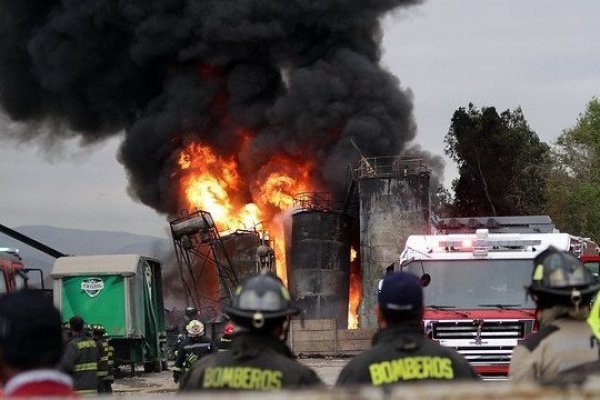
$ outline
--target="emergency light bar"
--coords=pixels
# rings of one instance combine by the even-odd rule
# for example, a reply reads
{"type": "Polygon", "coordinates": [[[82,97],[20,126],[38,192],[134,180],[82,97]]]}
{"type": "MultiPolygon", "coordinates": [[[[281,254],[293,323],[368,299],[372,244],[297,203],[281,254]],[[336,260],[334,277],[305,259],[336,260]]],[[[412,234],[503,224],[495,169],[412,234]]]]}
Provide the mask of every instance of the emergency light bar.
{"type": "Polygon", "coordinates": [[[541,245],[541,240],[474,240],[476,241],[468,240],[443,240],[439,242],[439,247],[458,250],[462,249],[483,248],[524,248],[534,246],[541,245]]]}

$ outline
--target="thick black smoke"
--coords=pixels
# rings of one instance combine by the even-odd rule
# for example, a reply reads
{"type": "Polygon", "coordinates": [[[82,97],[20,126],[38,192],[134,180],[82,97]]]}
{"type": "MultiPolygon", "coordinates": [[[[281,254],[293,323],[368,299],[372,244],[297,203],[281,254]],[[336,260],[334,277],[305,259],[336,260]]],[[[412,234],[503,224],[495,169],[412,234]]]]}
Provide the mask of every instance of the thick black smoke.
{"type": "MultiPolygon", "coordinates": [[[[348,139],[352,138],[366,156],[398,155],[415,134],[410,91],[402,90],[397,79],[379,66],[381,29],[380,18],[395,8],[417,4],[418,0],[0,0],[0,99],[3,108],[12,119],[37,126],[48,121],[63,128],[54,131],[57,140],[76,131],[85,143],[92,143],[126,130],[119,157],[129,174],[131,195],[159,211],[171,213],[178,209],[172,173],[180,146],[198,140],[240,160],[245,178],[252,179],[257,170],[277,152],[315,160],[318,166],[315,179],[335,191],[344,186],[348,164],[357,156],[348,139]],[[254,132],[250,146],[241,146],[240,129],[254,132]]],[[[31,139],[37,131],[30,132],[22,140],[31,139]]]]}

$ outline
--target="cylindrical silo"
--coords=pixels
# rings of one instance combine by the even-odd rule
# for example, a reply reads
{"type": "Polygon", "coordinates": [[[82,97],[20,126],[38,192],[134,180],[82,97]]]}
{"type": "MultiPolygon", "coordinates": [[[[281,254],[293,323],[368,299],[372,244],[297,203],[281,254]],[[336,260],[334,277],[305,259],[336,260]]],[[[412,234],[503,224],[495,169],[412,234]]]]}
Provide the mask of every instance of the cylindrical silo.
{"type": "Polygon", "coordinates": [[[378,283],[389,266],[399,259],[407,238],[410,234],[423,234],[429,232],[429,213],[430,203],[429,188],[430,170],[419,160],[408,160],[396,158],[375,158],[371,159],[363,159],[357,173],[360,213],[361,274],[362,278],[362,297],[359,313],[360,328],[377,326],[374,310],[377,300],[378,283]]]}
{"type": "MultiPolygon", "coordinates": [[[[237,231],[221,236],[221,241],[240,283],[244,281],[249,275],[253,275],[259,272],[257,256],[257,249],[260,245],[265,244],[261,238],[259,232],[253,231],[237,230],[237,231]]],[[[219,250],[219,257],[222,257],[219,250]]]]}
{"type": "Polygon", "coordinates": [[[337,211],[309,210],[296,212],[292,217],[292,231],[291,264],[288,271],[288,276],[290,292],[294,300],[304,311],[306,319],[323,319],[336,318],[338,327],[347,327],[348,315],[351,220],[349,216],[337,211]]]}

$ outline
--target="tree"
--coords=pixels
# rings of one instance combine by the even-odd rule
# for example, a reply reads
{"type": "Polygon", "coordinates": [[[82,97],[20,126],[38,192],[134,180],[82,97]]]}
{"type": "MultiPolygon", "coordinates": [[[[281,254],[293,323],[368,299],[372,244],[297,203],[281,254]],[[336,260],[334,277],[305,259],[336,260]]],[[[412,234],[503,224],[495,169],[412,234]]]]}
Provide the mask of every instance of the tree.
{"type": "Polygon", "coordinates": [[[558,228],[564,231],[583,236],[590,237],[596,241],[600,240],[600,101],[595,97],[587,104],[585,112],[580,114],[574,126],[562,132],[552,149],[553,168],[548,179],[547,194],[549,201],[549,213],[558,228]]]}
{"type": "Polygon", "coordinates": [[[549,165],[549,146],[541,141],[535,132],[531,130],[520,107],[513,111],[507,110],[499,114],[493,106],[479,110],[469,103],[468,109],[461,107],[454,113],[449,130],[445,137],[445,153],[458,164],[459,177],[453,181],[454,197],[453,216],[491,216],[539,214],[546,208],[544,171],[549,165]]]}

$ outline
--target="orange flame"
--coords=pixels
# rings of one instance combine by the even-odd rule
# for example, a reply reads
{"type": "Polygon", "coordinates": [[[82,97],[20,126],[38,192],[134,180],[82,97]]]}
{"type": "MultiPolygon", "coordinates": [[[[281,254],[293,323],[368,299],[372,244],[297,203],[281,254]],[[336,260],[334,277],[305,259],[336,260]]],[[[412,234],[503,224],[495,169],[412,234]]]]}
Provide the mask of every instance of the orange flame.
{"type": "MultiPolygon", "coordinates": [[[[312,163],[295,160],[281,156],[274,157],[261,168],[253,182],[244,183],[240,176],[238,163],[233,157],[227,158],[216,155],[210,147],[195,142],[182,149],[179,159],[182,189],[188,208],[204,210],[210,212],[219,230],[228,229],[252,229],[262,222],[264,228],[269,230],[276,258],[277,274],[287,284],[286,264],[283,223],[275,218],[281,212],[293,206],[293,197],[297,193],[311,190],[310,175],[312,163]]],[[[249,137],[248,132],[243,132],[242,138],[247,142],[249,137]]]]}
{"type": "Polygon", "coordinates": [[[348,320],[348,329],[358,329],[358,310],[361,298],[361,284],[360,267],[357,261],[357,251],[351,247],[350,256],[351,265],[350,268],[349,293],[348,320]]]}

